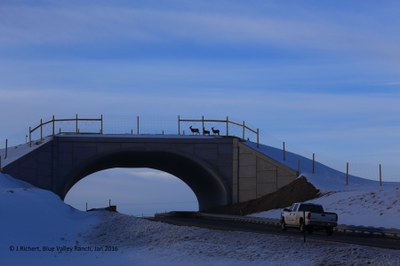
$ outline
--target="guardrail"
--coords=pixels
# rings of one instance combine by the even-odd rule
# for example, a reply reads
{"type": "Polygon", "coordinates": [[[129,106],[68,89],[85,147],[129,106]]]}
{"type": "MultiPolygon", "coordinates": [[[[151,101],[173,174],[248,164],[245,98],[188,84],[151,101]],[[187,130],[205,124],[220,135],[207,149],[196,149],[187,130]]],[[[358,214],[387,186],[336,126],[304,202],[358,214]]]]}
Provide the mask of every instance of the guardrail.
{"type": "MultiPolygon", "coordinates": [[[[259,140],[260,134],[259,127],[255,130],[247,126],[245,121],[242,122],[244,123],[239,123],[229,120],[229,119],[228,115],[225,120],[215,119],[205,119],[203,115],[201,119],[184,119],[180,117],[180,114],[178,117],[178,135],[181,135],[181,123],[184,122],[188,122],[201,123],[201,131],[198,133],[202,132],[202,135],[205,135],[206,130],[205,125],[207,123],[220,123],[224,124],[225,128],[225,135],[229,137],[229,125],[233,125],[238,126],[242,128],[242,139],[245,139],[246,134],[246,130],[250,132],[255,134],[256,136],[257,147],[259,147],[259,140]]],[[[218,134],[220,134],[220,130],[217,130],[218,134]]]]}
{"type": "MultiPolygon", "coordinates": [[[[182,216],[203,218],[205,219],[218,220],[235,221],[247,223],[258,224],[266,224],[264,225],[279,227],[280,225],[280,220],[278,219],[257,217],[231,215],[215,214],[211,213],[191,212],[170,212],[172,213],[160,214],[156,214],[159,216],[166,215],[177,216],[181,215],[182,216]]],[[[334,232],[339,232],[347,234],[362,235],[375,236],[379,236],[400,239],[400,229],[392,229],[372,227],[361,226],[345,225],[341,224],[334,228],[334,232]]]]}
{"type": "Polygon", "coordinates": [[[32,135],[36,130],[40,129],[40,140],[43,140],[43,126],[47,125],[48,124],[52,124],[52,135],[53,137],[56,133],[56,123],[59,122],[75,122],[75,132],[61,132],[61,128],[58,134],[65,133],[83,133],[87,134],[92,133],[98,133],[102,134],[103,132],[103,116],[102,114],[100,118],[79,118],[77,113],[76,117],[71,119],[56,119],[54,115],[53,115],[52,119],[45,122],[41,119],[39,125],[33,128],[29,127],[29,144],[31,147],[32,143],[32,135]],[[79,121],[92,122],[100,122],[100,131],[98,132],[80,132],[79,127],[79,121]]]}
{"type": "Polygon", "coordinates": [[[378,227],[355,226],[351,225],[338,225],[335,229],[335,231],[346,233],[349,232],[355,234],[371,235],[380,236],[391,237],[396,238],[400,238],[400,230],[396,229],[390,229],[378,227]]]}

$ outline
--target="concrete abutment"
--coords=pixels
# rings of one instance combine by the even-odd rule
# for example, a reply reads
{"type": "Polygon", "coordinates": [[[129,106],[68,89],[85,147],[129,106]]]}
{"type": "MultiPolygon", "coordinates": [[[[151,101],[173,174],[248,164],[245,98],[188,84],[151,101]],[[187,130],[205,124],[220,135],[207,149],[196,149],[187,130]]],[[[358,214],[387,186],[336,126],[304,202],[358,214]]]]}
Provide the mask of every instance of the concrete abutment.
{"type": "Polygon", "coordinates": [[[28,182],[43,189],[51,190],[63,199],[71,188],[80,180],[93,173],[101,170],[118,167],[127,168],[144,167],[158,169],[169,173],[179,178],[193,190],[199,202],[200,211],[219,206],[232,204],[257,198],[272,192],[294,180],[296,176],[296,172],[282,165],[254,149],[247,146],[238,138],[230,137],[155,136],[109,135],[59,135],[43,145],[15,161],[4,167],[4,171],[14,177],[28,182]]]}

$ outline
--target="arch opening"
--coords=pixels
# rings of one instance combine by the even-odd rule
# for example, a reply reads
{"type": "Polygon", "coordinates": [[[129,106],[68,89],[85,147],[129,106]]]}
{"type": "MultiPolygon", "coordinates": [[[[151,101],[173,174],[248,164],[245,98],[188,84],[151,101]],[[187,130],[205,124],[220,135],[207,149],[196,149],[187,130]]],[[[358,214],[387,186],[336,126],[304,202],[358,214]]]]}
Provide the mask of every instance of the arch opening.
{"type": "Polygon", "coordinates": [[[197,198],[200,211],[219,206],[226,205],[229,201],[229,196],[226,187],[217,174],[211,171],[200,162],[180,154],[170,152],[158,151],[120,151],[112,153],[98,156],[77,166],[70,174],[71,177],[61,193],[63,200],[70,189],[78,182],[82,179],[92,174],[103,170],[115,168],[149,168],[159,170],[175,176],[184,182],[193,192],[197,198]]]}
{"type": "Polygon", "coordinates": [[[70,189],[64,200],[68,204],[80,210],[107,207],[110,200],[112,205],[116,205],[118,212],[131,215],[140,216],[151,216],[158,212],[179,211],[198,211],[198,201],[192,190],[183,182],[179,178],[162,171],[146,168],[113,168],[94,173],[82,179],[70,189]]]}

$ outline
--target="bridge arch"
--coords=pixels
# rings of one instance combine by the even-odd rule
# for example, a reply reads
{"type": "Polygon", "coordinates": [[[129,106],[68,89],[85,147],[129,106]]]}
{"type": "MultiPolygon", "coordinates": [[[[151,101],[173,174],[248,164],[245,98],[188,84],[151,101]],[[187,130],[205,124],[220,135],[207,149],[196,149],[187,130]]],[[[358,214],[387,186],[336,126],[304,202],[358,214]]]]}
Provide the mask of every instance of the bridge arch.
{"type": "Polygon", "coordinates": [[[70,189],[78,182],[91,174],[104,170],[114,168],[150,168],[163,171],[173,175],[180,179],[189,186],[196,196],[198,201],[200,210],[205,210],[217,206],[229,204],[230,201],[227,187],[221,179],[206,163],[193,157],[177,152],[158,150],[145,151],[120,150],[98,155],[76,165],[66,176],[69,176],[60,197],[64,199],[70,189]]]}

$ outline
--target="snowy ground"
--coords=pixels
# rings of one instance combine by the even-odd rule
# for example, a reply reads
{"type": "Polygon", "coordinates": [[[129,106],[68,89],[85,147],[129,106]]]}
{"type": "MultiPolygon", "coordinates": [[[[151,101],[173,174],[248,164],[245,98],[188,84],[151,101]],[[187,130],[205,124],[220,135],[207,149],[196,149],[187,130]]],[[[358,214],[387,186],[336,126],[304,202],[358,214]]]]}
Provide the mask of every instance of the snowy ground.
{"type": "MultiPolygon", "coordinates": [[[[363,186],[362,185],[352,186],[353,185],[346,186],[341,190],[336,187],[329,191],[328,186],[324,186],[322,190],[324,194],[322,197],[308,201],[314,203],[323,205],[325,211],[338,213],[339,220],[339,224],[347,225],[366,226],[400,229],[400,183],[386,183],[380,190],[378,185],[374,186],[367,185],[363,186]]],[[[256,213],[249,216],[271,218],[279,219],[282,209],[277,209],[264,212],[256,213]]],[[[310,182],[314,184],[313,178],[308,178],[310,182]]]]}
{"type": "MultiPolygon", "coordinates": [[[[367,188],[365,190],[347,191],[339,191],[328,193],[324,196],[320,198],[308,201],[311,202],[323,205],[325,211],[336,212],[339,217],[339,224],[362,226],[368,226],[400,229],[400,186],[391,186],[393,187],[388,187],[381,191],[377,190],[371,190],[367,188]]],[[[278,209],[249,215],[255,217],[274,218],[279,219],[282,209],[278,209]]]]}
{"type": "Polygon", "coordinates": [[[14,146],[8,147],[7,152],[7,157],[5,156],[6,154],[6,149],[4,148],[0,148],[1,164],[0,166],[3,167],[18,159],[32,151],[38,148],[49,141],[53,139],[50,135],[49,137],[45,137],[42,141],[38,140],[32,141],[31,146],[27,143],[14,146]]]}
{"type": "Polygon", "coordinates": [[[342,265],[364,265],[368,264],[379,265],[400,265],[400,251],[371,248],[313,240],[303,243],[301,236],[295,237],[237,232],[230,232],[175,226],[124,215],[104,212],[80,212],[63,203],[57,196],[50,192],[42,190],[3,174],[0,174],[0,230],[1,235],[0,250],[1,265],[70,265],[74,264],[85,265],[342,265]]]}
{"type": "MultiPolygon", "coordinates": [[[[246,142],[247,145],[262,152],[297,171],[297,161],[301,161],[301,172],[307,179],[311,183],[320,190],[323,196],[317,199],[308,201],[323,205],[326,211],[338,213],[339,219],[339,224],[362,226],[368,226],[400,229],[400,182],[383,182],[381,188],[378,182],[350,175],[348,185],[346,185],[346,179],[345,174],[316,162],[315,173],[312,173],[312,161],[299,155],[287,152],[285,161],[282,160],[282,150],[260,144],[259,150],[254,143],[246,142]]],[[[282,209],[278,209],[265,212],[249,215],[257,217],[274,218],[279,219],[282,209]]]]}

